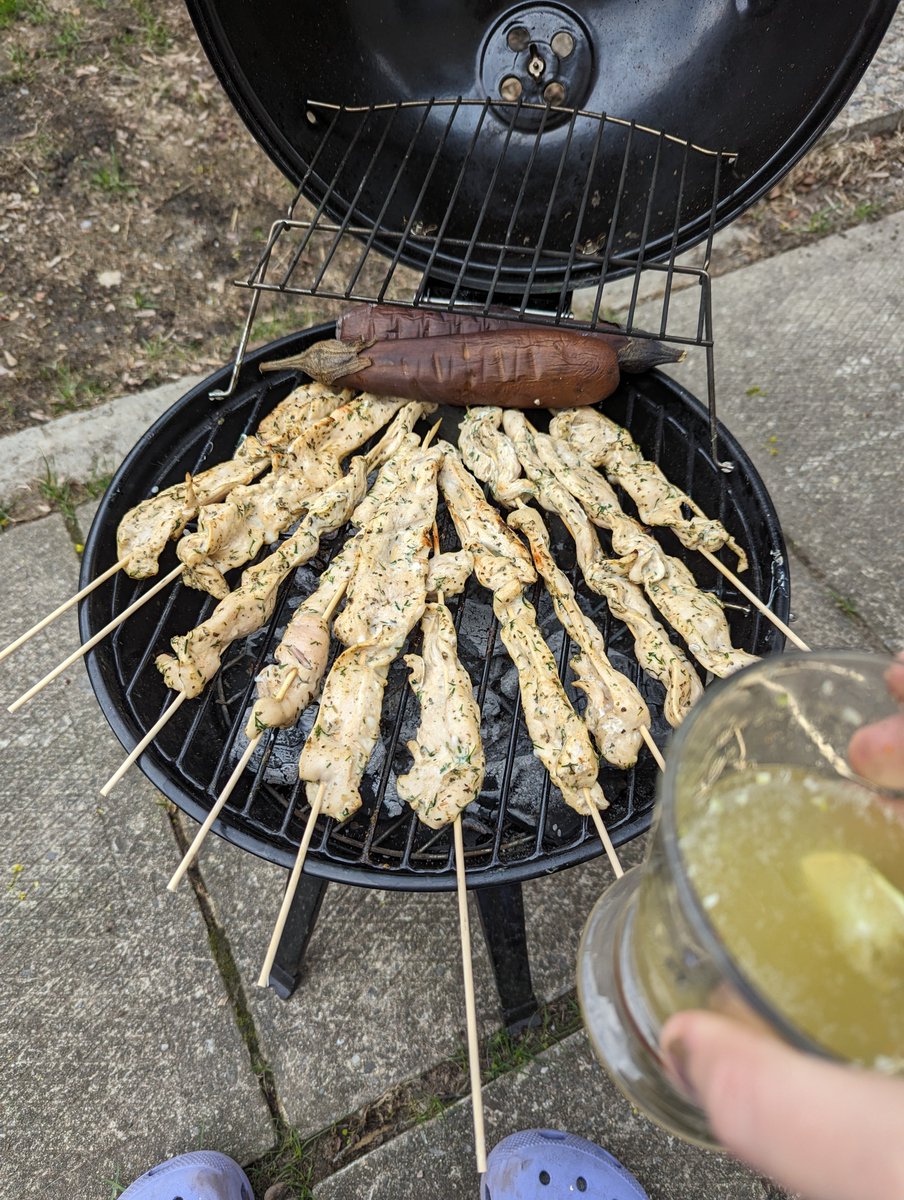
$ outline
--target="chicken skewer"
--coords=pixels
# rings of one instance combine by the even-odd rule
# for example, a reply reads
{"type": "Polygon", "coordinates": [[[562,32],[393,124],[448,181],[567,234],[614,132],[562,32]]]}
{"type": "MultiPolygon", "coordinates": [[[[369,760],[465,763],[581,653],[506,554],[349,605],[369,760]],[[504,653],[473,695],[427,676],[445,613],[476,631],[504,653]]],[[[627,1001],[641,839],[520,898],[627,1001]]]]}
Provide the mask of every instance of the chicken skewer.
{"type": "Polygon", "coordinates": [[[619,483],[637,504],[641,519],[645,524],[670,526],[685,546],[696,550],[766,617],[789,640],[801,650],[809,651],[810,647],[726,566],[713,553],[725,544],[738,556],[738,571],[743,572],[747,565],[746,555],[718,522],[710,520],[694,502],[666,479],[657,465],[645,460],[628,432],[594,410],[570,410],[557,415],[551,423],[550,431],[553,436],[566,442],[585,462],[593,466],[603,465],[610,480],[619,483]],[[688,520],[683,516],[682,507],[685,503],[697,516],[688,520]]]}
{"type": "MultiPolygon", "coordinates": [[[[325,533],[334,531],[346,524],[354,506],[363,496],[367,484],[364,459],[356,458],[351,461],[349,474],[317,497],[296,533],[268,558],[243,573],[242,584],[218,604],[211,616],[187,634],[171,638],[174,655],[160,654],[156,661],[166,685],[178,694],[166,713],[173,714],[184,700],[196,698],[219,670],[225,650],[235,641],[259,629],[272,615],[279,588],[287,576],[315,554],[325,533]]],[[[100,791],[105,797],[127,771],[141,751],[137,746],[100,791]]]]}
{"type": "Polygon", "coordinates": [[[212,826],[232,794],[265,733],[272,728],[284,729],[293,726],[316,696],[326,669],[330,634],[330,620],[335,609],[344,597],[357,557],[357,542],[352,538],[325,570],[318,587],[297,609],[274,653],[274,663],[267,667],[257,678],[258,695],[246,726],[247,746],[167,886],[173,892],[195,858],[212,826]]]}
{"type": "Polygon", "coordinates": [[[650,713],[636,685],[613,667],[607,656],[602,636],[596,626],[580,609],[573,589],[567,577],[558,567],[550,551],[549,536],[540,514],[533,508],[520,507],[508,518],[508,523],[527,538],[532,552],[535,567],[545,582],[560,623],[580,650],[570,663],[576,677],[575,686],[585,692],[588,701],[584,719],[602,756],[617,766],[627,769],[635,763],[641,742],[645,741],[659,765],[663,765],[661,755],[650,733],[650,713]]]}
{"type": "Polygon", "coordinates": [[[342,822],[362,805],[358,785],[379,734],[379,720],[389,668],[426,606],[427,561],[438,496],[436,480],[443,453],[438,447],[422,451],[410,461],[407,480],[391,495],[362,534],[357,569],[350,585],[346,609],[335,624],[335,633],[348,648],[337,658],[325,682],[316,724],[306,742],[299,761],[299,777],[304,780],[311,810],[258,981],[259,986],[266,986],[320,811],[342,822]]]}
{"type": "MultiPolygon", "coordinates": [[[[180,565],[105,626],[87,642],[81,646],[19,698],[8,709],[13,713],[56,678],[67,668],[90,651],[100,641],[123,622],[165,586],[186,569],[180,565]]],[[[415,437],[407,431],[416,421],[421,411],[420,406],[405,405],[403,410],[376,445],[364,456],[365,474],[378,465],[401,446],[406,446],[415,437]]],[[[315,497],[309,497],[308,504],[313,505],[324,493],[320,493],[315,497]]],[[[343,486],[341,478],[337,486],[343,486]]]]}
{"type": "Polygon", "coordinates": [[[683,562],[666,554],[653,537],[623,511],[614,492],[605,479],[594,470],[582,467],[579,456],[547,435],[539,434],[521,413],[511,412],[503,417],[504,430],[512,440],[528,475],[535,479],[543,467],[579,501],[593,523],[611,532],[613,549],[625,560],[633,559],[627,578],[641,586],[656,607],[683,638],[694,656],[707,670],[721,678],[756,661],[756,657],[734,647],[722,607],[716,598],[701,590],[683,562]]]}
{"type": "Polygon", "coordinates": [[[566,697],[554,659],[536,624],[536,612],[523,595],[525,586],[537,578],[528,552],[483,496],[482,490],[450,447],[440,473],[440,485],[462,545],[473,554],[478,581],[493,593],[493,608],[499,622],[500,635],[517,670],[525,720],[536,753],[568,805],[586,816],[591,807],[608,807],[598,780],[598,761],[587,730],[566,697]]]}
{"type": "MultiPolygon", "coordinates": [[[[199,510],[197,531],[181,538],[176,551],[185,566],[183,582],[221,599],[230,591],[224,575],[254,558],[263,545],[272,543],[300,517],[310,497],[341,479],[341,460],[372,437],[406,402],[363,395],[338,408],[298,434],[287,449],[279,469],[254,484],[234,489],[224,502],[199,510]]],[[[423,405],[408,409],[406,420],[410,430],[424,410],[423,405]]]]}
{"type": "Polygon", "coordinates": [[[421,705],[421,718],[416,739],[408,744],[414,760],[411,772],[397,779],[398,795],[409,803],[423,823],[434,829],[452,821],[465,1003],[468,1054],[477,1170],[479,1175],[485,1173],[487,1163],[475,997],[461,813],[480,794],[485,772],[485,761],[480,734],[480,713],[473,694],[472,680],[459,660],[453,619],[445,603],[445,590],[461,592],[473,568],[473,557],[466,551],[444,557],[459,560],[451,574],[439,561],[437,528],[433,525],[434,553],[428,572],[428,593],[436,590],[436,603],[428,603],[421,621],[423,640],[421,656],[409,655],[404,659],[411,673],[408,681],[421,705]]]}
{"type": "MultiPolygon", "coordinates": [[[[320,385],[313,384],[297,389],[262,421],[255,434],[243,440],[233,459],[216,465],[143,501],[129,512],[120,523],[117,534],[117,562],[3,649],[0,653],[0,662],[119,571],[123,570],[133,578],[146,578],[157,574],[159,557],[169,540],[180,536],[187,523],[195,517],[200,506],[221,500],[235,487],[249,482],[270,465],[269,450],[285,443],[278,440],[290,432],[297,433],[306,415],[315,411],[322,416],[325,402],[335,407],[340,400],[320,385]]],[[[166,578],[168,583],[177,576],[175,572],[166,578]]]]}
{"type": "Polygon", "coordinates": [[[557,414],[550,423],[550,435],[579,454],[582,462],[592,467],[603,467],[611,482],[620,484],[637,505],[641,521],[647,525],[671,527],[685,548],[713,551],[727,545],[738,558],[738,571],[743,572],[747,566],[746,554],[719,521],[709,518],[692,499],[669,481],[658,466],[645,458],[628,431],[594,409],[570,409],[557,414]],[[689,519],[684,516],[682,506],[687,506],[695,515],[689,519]]]}
{"type": "MultiPolygon", "coordinates": [[[[662,683],[665,689],[664,715],[671,725],[677,726],[702,693],[702,684],[683,652],[671,642],[667,632],[655,617],[640,588],[626,577],[631,564],[606,559],[592,526],[582,507],[542,464],[535,455],[525,452],[533,468],[535,492],[542,507],[560,518],[574,541],[581,573],[591,590],[605,598],[612,614],[626,625],[634,638],[635,655],[645,672],[662,683]]],[[[498,424],[501,418],[492,415],[493,410],[484,409],[483,421],[498,424]]],[[[506,434],[497,433],[497,439],[512,445],[506,434]]]]}

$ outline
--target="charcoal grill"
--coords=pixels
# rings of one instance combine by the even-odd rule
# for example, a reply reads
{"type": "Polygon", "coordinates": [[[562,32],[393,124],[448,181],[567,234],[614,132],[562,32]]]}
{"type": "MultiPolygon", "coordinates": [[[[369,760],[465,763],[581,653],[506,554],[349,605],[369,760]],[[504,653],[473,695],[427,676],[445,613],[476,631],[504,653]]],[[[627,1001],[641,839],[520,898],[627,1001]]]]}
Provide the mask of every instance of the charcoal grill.
{"type": "MultiPolygon", "coordinates": [[[[707,408],[660,372],[625,378],[604,410],[631,430],[644,452],[708,512],[719,517],[750,554],[749,585],[787,619],[789,583],[781,531],[767,493],[744,451],[716,420],[709,259],[713,235],[782,175],[820,132],[855,85],[895,8],[892,3],[822,5],[824,12],[753,0],[728,5],[668,3],[639,16],[633,4],[344,5],[291,7],[279,0],[253,5],[190,0],[189,9],[213,65],[253,134],[298,188],[242,285],[252,293],[235,363],[211,376],[163,415],[127,457],[102,502],[85,546],[82,576],[86,583],[115,561],[115,526],[127,510],[150,493],[223,458],[299,380],[291,371],[262,377],[259,362],[294,354],[334,331],[321,325],[247,354],[259,300],[266,291],[441,309],[509,307],[511,320],[596,327],[606,312],[605,288],[617,277],[633,278],[626,324],[632,333],[703,348],[708,366],[707,408]],[[681,278],[698,288],[698,309],[687,328],[675,327],[671,291],[681,278]],[[641,276],[652,270],[663,280],[659,309],[636,328],[641,276]],[[587,320],[573,321],[573,291],[595,288],[587,320]],[[730,76],[738,97],[721,106],[714,98],[730,76]],[[788,49],[806,38],[809,49],[797,64],[788,49]],[[694,265],[678,256],[696,245],[701,252],[694,265]],[[340,251],[357,238],[357,254],[340,251]]],[[[501,647],[487,596],[473,581],[453,605],[463,660],[479,690],[488,763],[485,792],[464,818],[468,886],[474,887],[508,1024],[527,1018],[533,1007],[520,883],[587,860],[600,852],[594,827],[565,806],[530,751],[511,669],[501,647]]],[[[378,749],[363,781],[364,808],[343,826],[320,820],[270,983],[290,995],[327,881],[412,891],[455,888],[451,830],[430,831],[398,803],[394,780],[409,762],[404,747],[415,717],[401,662],[390,672],[378,749]]],[[[203,819],[245,746],[243,730],[255,678],[291,613],[344,537],[341,533],[285,585],[269,626],[232,650],[217,680],[197,702],[183,706],[139,760],[141,769],[164,794],[195,819],[203,819]]],[[[87,657],[89,674],[103,711],[123,745],[132,748],[171,699],[152,661],[170,638],[205,619],[211,598],[177,585],[156,597],[87,657]]],[[[268,732],[214,829],[227,840],[282,866],[294,863],[308,807],[292,770],[311,715],[296,731],[268,732]]],[[[569,539],[553,520],[553,549],[606,638],[613,662],[638,683],[650,707],[657,742],[666,738],[659,685],[648,682],[633,657],[630,637],[579,580],[569,539]]],[[[618,846],[649,827],[656,767],[645,750],[633,771],[601,770],[612,840],[618,846]]],[[[687,561],[699,582],[726,601],[734,643],[760,655],[781,650],[782,638],[712,567],[665,533],[666,549],[687,561]]],[[[85,640],[148,588],[120,574],[88,596],[79,613],[85,640]]],[[[573,701],[568,646],[539,587],[533,599],[573,701]]],[[[453,440],[461,410],[447,411],[442,434],[453,440]]]]}

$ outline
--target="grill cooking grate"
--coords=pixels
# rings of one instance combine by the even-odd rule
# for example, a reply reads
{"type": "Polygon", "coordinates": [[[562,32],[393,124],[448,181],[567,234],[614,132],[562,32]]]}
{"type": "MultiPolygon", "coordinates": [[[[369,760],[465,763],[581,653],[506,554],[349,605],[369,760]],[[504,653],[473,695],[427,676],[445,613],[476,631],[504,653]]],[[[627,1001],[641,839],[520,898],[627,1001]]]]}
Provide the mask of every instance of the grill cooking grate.
{"type": "Polygon", "coordinates": [[[219,396],[230,395],[242,363],[261,294],[268,292],[343,301],[371,301],[432,310],[511,308],[511,319],[595,330],[604,319],[607,282],[628,275],[633,283],[623,324],[630,333],[690,346],[712,347],[709,263],[718,202],[736,156],[702,148],[684,139],[602,113],[516,101],[456,98],[354,107],[307,101],[305,118],[322,135],[285,215],[274,222],[261,256],[247,277],[235,282],[253,293],[230,384],[219,396]],[[646,269],[662,276],[658,321],[645,312],[649,330],[635,327],[641,275],[646,269]],[[670,302],[677,279],[699,286],[697,313],[676,325],[670,302]],[[701,266],[678,261],[677,250],[693,230],[705,235],[701,266]],[[590,286],[596,289],[588,318],[571,317],[573,290],[590,286]],[[450,159],[460,163],[452,184],[437,167],[450,159]],[[298,207],[304,195],[311,200],[312,214],[298,207]],[[486,178],[488,150],[495,164],[486,178]]]}
{"type": "MultiPolygon", "coordinates": [[[[478,689],[488,767],[484,794],[464,818],[466,855],[471,882],[488,883],[528,878],[591,858],[600,851],[594,826],[565,806],[532,752],[521,718],[515,672],[497,637],[489,596],[472,579],[464,595],[450,600],[459,631],[461,656],[478,689]]],[[[709,452],[707,414],[698,402],[656,373],[626,381],[606,403],[606,412],[631,429],[644,451],[711,514],[720,517],[751,555],[747,583],[787,618],[788,579],[780,530],[766,493],[741,448],[722,429],[720,451],[736,468],[724,474],[709,452]]],[[[394,777],[409,765],[405,741],[413,735],[417,712],[401,660],[391,670],[381,721],[381,741],[363,782],[364,808],[343,826],[321,819],[307,860],[310,873],[347,882],[406,889],[455,888],[451,831],[427,829],[395,796],[394,777]]],[[[297,352],[333,331],[325,325],[270,345],[249,357],[234,395],[214,411],[204,400],[208,389],[226,379],[226,369],[203,383],[160,419],[122,465],[98,512],[84,552],[83,579],[93,578],[113,562],[116,525],[127,510],[147,495],[232,454],[233,447],[296,383],[289,373],[262,378],[256,368],[261,361],[297,352]]],[[[285,586],[268,627],[232,648],[217,679],[198,700],[183,706],[141,759],[142,769],[165,795],[198,820],[206,815],[246,744],[243,732],[257,674],[268,658],[294,608],[345,537],[344,530],[285,586]]],[[[210,614],[212,598],[178,584],[155,597],[88,657],[91,680],[107,718],[124,744],[131,747],[172,700],[153,662],[174,634],[183,633],[210,614]]],[[[317,711],[308,711],[297,730],[268,733],[216,826],[225,838],[287,867],[294,861],[308,808],[294,772],[301,743],[317,711]]],[[[652,710],[654,736],[661,746],[669,732],[662,715],[662,689],[640,672],[627,630],[609,618],[603,601],[587,591],[575,571],[573,545],[557,521],[549,523],[556,559],[575,579],[580,602],[600,626],[614,663],[638,683],[652,710]]],[[[600,779],[612,805],[606,821],[617,845],[649,827],[658,770],[645,749],[636,768],[623,773],[604,764],[600,779]]],[[[665,531],[665,548],[688,561],[701,584],[743,608],[727,610],[735,643],[762,655],[781,647],[780,637],[700,556],[692,555],[665,531]]],[[[89,637],[147,587],[120,573],[86,599],[80,613],[82,637],[89,637]]],[[[549,599],[538,585],[534,597],[541,628],[552,646],[572,701],[583,702],[570,686],[569,645],[555,619],[549,599]]],[[[439,531],[444,549],[458,544],[442,506],[439,531]]],[[[447,410],[441,435],[453,439],[462,410],[447,410]]],[[[167,549],[160,571],[169,570],[173,550],[167,549]]]]}

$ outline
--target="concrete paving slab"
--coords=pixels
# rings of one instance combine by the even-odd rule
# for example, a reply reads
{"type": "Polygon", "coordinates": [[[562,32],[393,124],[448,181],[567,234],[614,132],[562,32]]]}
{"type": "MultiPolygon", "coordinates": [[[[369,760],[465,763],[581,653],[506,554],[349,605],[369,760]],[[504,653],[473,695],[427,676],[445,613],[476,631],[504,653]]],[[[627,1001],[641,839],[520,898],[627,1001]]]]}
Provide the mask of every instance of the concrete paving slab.
{"type": "MultiPolygon", "coordinates": [[[[634,1173],[652,1200],[766,1200],[777,1195],[773,1187],[727,1157],[689,1146],[661,1131],[631,1108],[595,1061],[583,1033],[577,1033],[535,1059],[526,1069],[501,1077],[484,1089],[488,1148],[515,1131],[536,1128],[551,1128],[569,1131],[603,1145],[634,1173]]],[[[475,1200],[477,1189],[470,1101],[453,1106],[442,1117],[418,1126],[322,1182],[315,1190],[316,1200],[394,1200],[403,1195],[416,1195],[419,1200],[475,1200]]]]}
{"type": "MultiPolygon", "coordinates": [[[[245,984],[262,1049],[273,1071],[278,1095],[290,1122],[305,1134],[319,1130],[382,1095],[390,1086],[419,1074],[455,1051],[464,1041],[464,1014],[457,911],[454,895],[406,895],[330,885],[307,952],[303,983],[288,1003],[254,987],[285,884],[286,872],[257,860],[213,838],[202,853],[201,871],[216,911],[228,934],[245,984]]],[[[535,990],[541,999],[553,999],[574,987],[575,954],[587,912],[612,878],[607,865],[599,861],[525,885],[526,920],[535,990]]],[[[471,916],[478,1015],[484,1035],[502,1026],[497,997],[473,902],[471,916]]],[[[627,853],[626,862],[635,861],[641,852],[638,844],[627,853]]]]}
{"type": "Polygon", "coordinates": [[[59,478],[82,481],[116,468],[141,435],[160,415],[204,377],[189,376],[137,394],[114,399],[87,410],[69,414],[55,420],[20,431],[3,439],[4,452],[0,461],[0,499],[11,499],[23,482],[43,477],[49,462],[59,478]]]}
{"type": "MultiPolygon", "coordinates": [[[[156,793],[136,771],[109,800],[101,801],[97,791],[123,754],[98,711],[83,669],[74,668],[13,717],[3,713],[0,726],[0,974],[4,981],[4,1020],[0,1029],[0,1057],[7,1100],[0,1135],[0,1196],[40,1195],[51,1200],[110,1195],[113,1178],[125,1183],[165,1156],[206,1144],[246,1161],[258,1156],[273,1144],[272,1124],[208,945],[206,927],[194,900],[171,904],[164,885],[178,858],[169,822],[156,793]]],[[[33,618],[61,601],[74,590],[78,563],[61,518],[53,517],[0,534],[0,645],[5,645],[33,618]]],[[[75,622],[70,612],[0,666],[0,695],[6,704],[77,645],[75,622]]]]}
{"type": "Polygon", "coordinates": [[[877,52],[847,104],[830,127],[827,137],[835,137],[853,133],[880,132],[896,128],[904,115],[904,10],[899,6],[877,52]]]}
{"type": "MultiPolygon", "coordinates": [[[[876,638],[890,648],[904,646],[904,608],[900,584],[904,566],[899,517],[904,490],[900,466],[904,458],[904,321],[904,213],[885,218],[713,280],[716,379],[720,418],[742,442],[771,492],[791,549],[823,583],[851,603],[876,638]]],[[[698,396],[706,396],[704,352],[695,349],[671,374],[698,396]]],[[[677,321],[691,319],[696,310],[687,292],[673,298],[677,321]]]]}

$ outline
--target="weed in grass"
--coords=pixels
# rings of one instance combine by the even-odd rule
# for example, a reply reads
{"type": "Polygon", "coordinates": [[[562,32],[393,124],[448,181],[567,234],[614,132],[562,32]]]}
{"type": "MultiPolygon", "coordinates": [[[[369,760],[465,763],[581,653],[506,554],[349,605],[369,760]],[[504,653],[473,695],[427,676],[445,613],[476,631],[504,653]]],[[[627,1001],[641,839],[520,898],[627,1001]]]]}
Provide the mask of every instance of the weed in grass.
{"type": "Polygon", "coordinates": [[[136,190],[136,186],[128,181],[124,176],[122,165],[116,152],[115,147],[111,146],[108,161],[91,175],[90,180],[91,184],[103,191],[112,194],[132,193],[136,190]]]}
{"type": "Polygon", "coordinates": [[[112,473],[94,473],[84,482],[84,490],[89,499],[96,499],[102,496],[108,489],[112,481],[112,473]]]}
{"type": "Polygon", "coordinates": [[[59,479],[49,462],[45,462],[45,478],[39,482],[41,496],[58,511],[59,511],[66,521],[75,521],[75,505],[71,485],[66,481],[59,479]]]}
{"type": "Polygon", "coordinates": [[[5,530],[10,525],[12,518],[10,509],[5,505],[0,502],[0,531],[5,530]]]}
{"type": "Polygon", "coordinates": [[[302,1139],[296,1129],[283,1129],[278,1145],[266,1156],[245,1168],[255,1195],[263,1195],[266,1189],[276,1184],[286,1184],[299,1200],[313,1200],[312,1186],[313,1165],[308,1152],[310,1142],[302,1139]]]}
{"type": "Polygon", "coordinates": [[[81,44],[85,22],[67,13],[58,19],[57,29],[51,44],[52,51],[62,59],[69,59],[81,44]]]}
{"type": "Polygon", "coordinates": [[[852,216],[856,221],[861,222],[874,220],[881,216],[881,207],[871,202],[866,201],[857,204],[853,210],[852,216]]]}
{"type": "Polygon", "coordinates": [[[139,290],[135,290],[132,297],[134,306],[137,310],[154,310],[156,306],[155,298],[147,296],[139,290]]]}
{"type": "Polygon", "coordinates": [[[833,224],[833,215],[830,209],[822,209],[813,213],[810,218],[806,227],[806,232],[816,235],[825,235],[831,231],[833,224]]]}
{"type": "Polygon", "coordinates": [[[33,71],[30,57],[24,49],[11,45],[7,51],[7,57],[11,68],[3,78],[3,81],[12,84],[20,84],[29,81],[33,75],[33,71]]]}
{"type": "Polygon", "coordinates": [[[6,28],[16,20],[23,20],[35,25],[45,24],[49,15],[43,0],[0,0],[0,29],[6,28]]]}
{"type": "Polygon", "coordinates": [[[441,1116],[447,1107],[447,1103],[440,1096],[432,1095],[413,1100],[411,1104],[411,1118],[414,1124],[422,1124],[441,1116]]]}
{"type": "Polygon", "coordinates": [[[117,1172],[115,1175],[107,1179],[107,1183],[110,1188],[109,1200],[116,1200],[125,1191],[126,1185],[122,1183],[120,1174],[117,1172]]]}
{"type": "Polygon", "coordinates": [[[149,366],[159,363],[172,348],[171,340],[163,336],[155,336],[141,341],[139,345],[140,356],[149,366]]]}
{"type": "Polygon", "coordinates": [[[170,33],[155,9],[159,6],[150,3],[146,0],[131,0],[131,6],[141,27],[147,48],[157,53],[164,53],[169,47],[171,43],[170,33]]]}
{"type": "Polygon", "coordinates": [[[841,595],[833,589],[829,589],[836,607],[846,616],[853,618],[860,615],[853,601],[841,595]]]}

